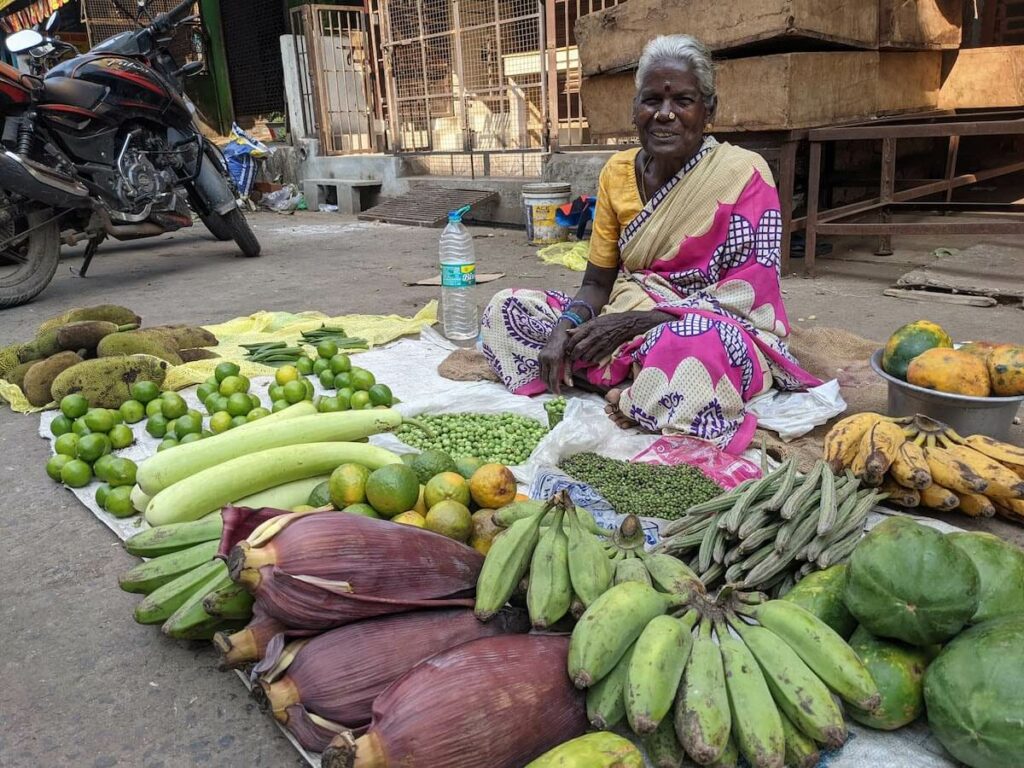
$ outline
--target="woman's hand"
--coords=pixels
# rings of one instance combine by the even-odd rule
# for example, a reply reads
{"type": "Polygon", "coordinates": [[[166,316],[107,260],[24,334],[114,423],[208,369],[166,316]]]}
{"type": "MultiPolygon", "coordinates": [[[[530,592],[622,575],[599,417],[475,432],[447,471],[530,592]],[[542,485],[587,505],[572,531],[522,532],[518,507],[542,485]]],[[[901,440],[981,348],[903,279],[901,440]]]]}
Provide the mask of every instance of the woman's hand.
{"type": "Polygon", "coordinates": [[[596,364],[606,358],[620,346],[656,326],[672,319],[669,315],[657,311],[645,312],[633,312],[613,313],[600,316],[583,324],[578,328],[568,331],[569,341],[567,352],[569,364],[579,361],[587,363],[596,364]]]}
{"type": "Polygon", "coordinates": [[[540,378],[545,384],[549,391],[557,395],[560,394],[561,385],[565,377],[566,372],[569,338],[567,328],[560,322],[555,327],[539,355],[540,371],[540,378]]]}

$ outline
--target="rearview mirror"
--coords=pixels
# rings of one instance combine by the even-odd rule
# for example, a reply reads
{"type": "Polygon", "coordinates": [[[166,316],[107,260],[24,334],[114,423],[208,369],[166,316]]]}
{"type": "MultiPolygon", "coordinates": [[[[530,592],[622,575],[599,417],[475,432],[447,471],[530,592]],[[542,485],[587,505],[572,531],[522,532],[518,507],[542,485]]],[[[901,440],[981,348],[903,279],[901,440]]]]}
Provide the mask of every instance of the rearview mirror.
{"type": "Polygon", "coordinates": [[[59,30],[59,20],[60,22],[59,12],[55,12],[50,15],[45,25],[45,31],[51,36],[59,30]]]}
{"type": "Polygon", "coordinates": [[[176,74],[183,77],[191,77],[200,74],[205,68],[204,62],[194,61],[186,64],[178,70],[176,74]]]}
{"type": "Polygon", "coordinates": [[[44,42],[44,38],[41,34],[34,30],[27,29],[15,33],[7,37],[6,42],[7,49],[14,53],[20,53],[31,49],[39,45],[44,42]]]}

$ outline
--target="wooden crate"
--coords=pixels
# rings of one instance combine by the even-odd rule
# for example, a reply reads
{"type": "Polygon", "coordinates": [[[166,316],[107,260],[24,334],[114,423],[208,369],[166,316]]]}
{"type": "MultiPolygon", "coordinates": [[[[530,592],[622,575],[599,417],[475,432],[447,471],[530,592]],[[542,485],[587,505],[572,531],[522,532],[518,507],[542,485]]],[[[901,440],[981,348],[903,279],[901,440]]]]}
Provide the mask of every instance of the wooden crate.
{"type": "Polygon", "coordinates": [[[966,49],[947,55],[949,59],[939,97],[939,109],[959,109],[1024,106],[1024,45],[986,48],[966,49]]]}
{"type": "Polygon", "coordinates": [[[915,0],[911,2],[904,0],[879,0],[878,16],[879,20],[878,44],[880,48],[895,48],[921,50],[957,49],[960,45],[963,14],[963,0],[915,0]]]}
{"type": "Polygon", "coordinates": [[[881,51],[879,55],[878,84],[876,109],[879,116],[938,109],[942,75],[943,52],[939,51],[907,52],[898,51],[881,51]]]}
{"type": "Polygon", "coordinates": [[[631,0],[616,6],[579,18],[575,30],[583,73],[588,76],[635,67],[645,43],[659,34],[686,33],[695,36],[715,51],[731,51],[752,45],[771,46],[775,49],[807,48],[823,41],[864,48],[877,48],[878,30],[878,5],[874,2],[847,2],[843,0],[744,0],[740,2],[724,2],[720,0],[631,0]]]}

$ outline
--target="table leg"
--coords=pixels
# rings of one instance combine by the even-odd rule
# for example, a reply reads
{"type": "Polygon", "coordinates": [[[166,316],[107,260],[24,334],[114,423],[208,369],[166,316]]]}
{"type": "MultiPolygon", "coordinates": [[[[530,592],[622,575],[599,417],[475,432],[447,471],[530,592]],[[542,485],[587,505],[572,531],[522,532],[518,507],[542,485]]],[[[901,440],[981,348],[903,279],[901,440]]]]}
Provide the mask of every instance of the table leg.
{"type": "Polygon", "coordinates": [[[781,275],[787,275],[790,270],[790,253],[793,230],[792,224],[794,207],[793,198],[795,186],[796,156],[799,141],[785,141],[780,148],[779,175],[779,187],[780,207],[782,219],[782,228],[780,261],[781,275]]]}
{"type": "Polygon", "coordinates": [[[822,144],[812,140],[810,144],[810,150],[805,239],[805,257],[804,261],[805,275],[814,276],[815,270],[816,233],[820,190],[822,144]]]}
{"type": "MultiPolygon", "coordinates": [[[[893,198],[895,182],[896,138],[884,138],[882,150],[882,164],[880,188],[880,200],[883,204],[892,202],[893,198]]],[[[892,240],[891,235],[884,235],[879,237],[879,243],[875,255],[887,256],[892,254],[892,240]]],[[[888,223],[891,219],[891,214],[888,210],[883,208],[881,215],[881,221],[888,223]]]]}
{"type": "Polygon", "coordinates": [[[945,174],[945,179],[948,184],[946,195],[946,202],[952,202],[954,188],[952,184],[952,180],[956,174],[960,136],[958,135],[949,136],[949,141],[945,174]]]}

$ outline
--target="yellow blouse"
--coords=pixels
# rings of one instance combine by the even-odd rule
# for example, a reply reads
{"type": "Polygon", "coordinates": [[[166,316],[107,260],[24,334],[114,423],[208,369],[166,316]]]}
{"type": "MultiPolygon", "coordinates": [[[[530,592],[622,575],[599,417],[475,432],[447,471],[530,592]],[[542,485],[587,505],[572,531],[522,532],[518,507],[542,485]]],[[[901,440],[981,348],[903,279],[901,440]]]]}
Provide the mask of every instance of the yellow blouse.
{"type": "Polygon", "coordinates": [[[592,230],[589,261],[599,267],[617,268],[620,262],[618,243],[621,231],[639,214],[643,207],[635,173],[635,161],[640,147],[615,153],[607,162],[600,174],[596,207],[592,230]]]}

